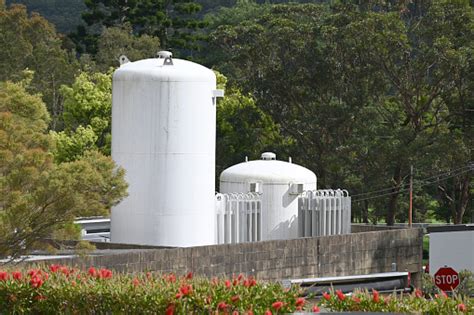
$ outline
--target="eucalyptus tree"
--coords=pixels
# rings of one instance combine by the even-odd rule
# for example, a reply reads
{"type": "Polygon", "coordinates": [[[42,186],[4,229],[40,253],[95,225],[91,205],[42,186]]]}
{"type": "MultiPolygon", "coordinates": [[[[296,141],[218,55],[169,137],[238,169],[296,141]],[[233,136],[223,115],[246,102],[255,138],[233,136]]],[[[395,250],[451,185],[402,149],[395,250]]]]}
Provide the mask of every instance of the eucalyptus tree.
{"type": "Polygon", "coordinates": [[[23,79],[23,70],[28,69],[35,73],[29,89],[35,93],[40,93],[52,117],[51,126],[55,130],[61,127],[60,117],[62,112],[62,100],[59,90],[61,85],[71,83],[78,68],[78,64],[73,54],[62,48],[62,38],[56,32],[53,25],[36,13],[28,14],[26,8],[21,5],[12,5],[8,7],[0,7],[0,52],[0,81],[6,80],[19,81],[23,79]]]}
{"type": "MultiPolygon", "coordinates": [[[[331,6],[308,4],[275,5],[262,15],[252,20],[218,28],[211,36],[214,45],[218,45],[229,58],[217,67],[228,74],[231,81],[253,95],[259,107],[269,114],[281,126],[283,134],[291,136],[298,143],[293,154],[318,173],[321,186],[333,186],[347,183],[355,193],[385,188],[381,193],[357,197],[363,204],[365,221],[369,206],[377,206],[388,224],[393,224],[396,218],[405,220],[406,201],[400,199],[400,195],[405,192],[411,165],[414,165],[420,177],[460,163],[466,164],[470,159],[468,122],[464,121],[464,129],[452,127],[461,117],[456,112],[467,113],[471,97],[472,43],[472,8],[468,2],[450,0],[432,3],[415,14],[405,7],[400,10],[362,10],[359,6],[344,4],[331,6]],[[445,138],[463,142],[462,150],[446,152],[445,138]]],[[[420,197],[416,202],[423,208],[432,201],[420,197]]],[[[464,193],[462,200],[470,195],[464,193]]]]}

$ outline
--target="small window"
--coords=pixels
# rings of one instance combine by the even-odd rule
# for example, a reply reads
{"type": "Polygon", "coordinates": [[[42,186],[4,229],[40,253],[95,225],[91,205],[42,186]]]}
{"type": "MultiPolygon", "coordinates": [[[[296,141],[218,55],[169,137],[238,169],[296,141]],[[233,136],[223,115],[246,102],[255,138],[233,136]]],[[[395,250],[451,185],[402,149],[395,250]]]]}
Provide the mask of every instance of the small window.
{"type": "Polygon", "coordinates": [[[260,183],[256,182],[252,182],[250,183],[249,184],[249,192],[260,193],[261,191],[260,183]]]}
{"type": "Polygon", "coordinates": [[[301,183],[292,183],[290,186],[290,194],[293,195],[297,195],[302,194],[304,190],[303,189],[303,184],[301,183]]]}

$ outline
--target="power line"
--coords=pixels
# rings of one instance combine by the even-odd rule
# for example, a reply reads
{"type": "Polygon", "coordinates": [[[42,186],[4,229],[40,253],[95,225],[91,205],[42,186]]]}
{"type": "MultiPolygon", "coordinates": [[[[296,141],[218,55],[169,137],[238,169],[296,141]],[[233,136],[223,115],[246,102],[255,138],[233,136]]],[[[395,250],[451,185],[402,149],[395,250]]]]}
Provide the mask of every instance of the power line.
{"type": "MultiPolygon", "coordinates": [[[[446,175],[446,174],[450,174],[457,171],[467,169],[467,168],[472,169],[473,165],[472,163],[469,164],[464,166],[453,170],[445,171],[436,175],[426,178],[421,181],[423,181],[435,178],[446,175]]],[[[386,191],[390,191],[394,189],[400,188],[409,184],[405,183],[399,185],[373,191],[356,194],[352,195],[352,197],[367,195],[386,191]]]]}
{"type": "MultiPolygon", "coordinates": [[[[456,173],[449,176],[447,175],[446,174],[453,173],[451,172],[447,173],[443,176],[437,176],[436,180],[430,182],[426,182],[422,184],[414,183],[415,186],[422,187],[430,185],[451,178],[456,177],[472,170],[471,166],[469,168],[456,173]]],[[[408,191],[408,188],[403,188],[396,191],[394,191],[387,193],[369,197],[357,199],[353,200],[353,202],[358,202],[368,200],[375,199],[400,193],[404,193],[404,192],[408,191]]],[[[409,184],[404,184],[405,187],[409,184]]],[[[419,180],[422,182],[425,180],[419,180]]],[[[400,186],[396,186],[396,187],[400,187],[401,185],[400,186]]]]}

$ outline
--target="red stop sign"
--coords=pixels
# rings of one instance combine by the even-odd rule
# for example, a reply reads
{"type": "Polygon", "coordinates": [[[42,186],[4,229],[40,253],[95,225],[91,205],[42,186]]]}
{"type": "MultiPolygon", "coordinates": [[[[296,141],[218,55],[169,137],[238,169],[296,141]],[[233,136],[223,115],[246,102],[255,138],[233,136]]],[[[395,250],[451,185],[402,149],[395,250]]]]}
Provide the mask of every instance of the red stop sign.
{"type": "Polygon", "coordinates": [[[442,267],[436,272],[434,276],[434,280],[436,285],[440,290],[447,291],[451,291],[456,288],[459,284],[460,282],[458,273],[453,269],[450,267],[442,267]]]}

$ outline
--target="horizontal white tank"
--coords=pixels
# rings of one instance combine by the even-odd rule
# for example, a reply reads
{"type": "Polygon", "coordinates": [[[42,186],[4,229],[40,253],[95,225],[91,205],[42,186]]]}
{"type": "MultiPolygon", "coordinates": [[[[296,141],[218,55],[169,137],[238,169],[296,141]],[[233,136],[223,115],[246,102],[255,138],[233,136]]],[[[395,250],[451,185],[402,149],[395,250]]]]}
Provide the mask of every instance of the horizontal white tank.
{"type": "Polygon", "coordinates": [[[239,193],[256,192],[261,194],[262,204],[261,217],[262,231],[261,230],[262,240],[291,239],[298,237],[298,197],[304,191],[316,189],[317,185],[316,175],[311,171],[299,165],[288,162],[276,160],[276,155],[270,152],[262,153],[262,159],[245,162],[232,166],[223,171],[220,176],[220,193],[239,193]]]}
{"type": "Polygon", "coordinates": [[[211,244],[215,243],[215,144],[216,114],[215,99],[217,95],[215,74],[209,69],[195,63],[178,59],[171,59],[170,53],[162,52],[160,58],[125,63],[115,71],[113,79],[112,134],[112,158],[126,170],[126,179],[129,184],[129,196],[112,209],[111,224],[111,242],[118,243],[140,244],[184,247],[211,244]]]}

